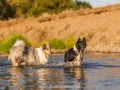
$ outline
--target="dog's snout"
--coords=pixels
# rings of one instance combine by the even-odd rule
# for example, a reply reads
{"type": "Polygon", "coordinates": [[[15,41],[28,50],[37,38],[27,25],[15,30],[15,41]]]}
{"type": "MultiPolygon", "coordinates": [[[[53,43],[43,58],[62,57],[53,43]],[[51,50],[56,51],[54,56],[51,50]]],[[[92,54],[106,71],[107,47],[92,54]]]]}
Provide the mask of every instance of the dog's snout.
{"type": "Polygon", "coordinates": [[[81,49],[84,51],[85,49],[85,47],[83,45],[81,49]]]}

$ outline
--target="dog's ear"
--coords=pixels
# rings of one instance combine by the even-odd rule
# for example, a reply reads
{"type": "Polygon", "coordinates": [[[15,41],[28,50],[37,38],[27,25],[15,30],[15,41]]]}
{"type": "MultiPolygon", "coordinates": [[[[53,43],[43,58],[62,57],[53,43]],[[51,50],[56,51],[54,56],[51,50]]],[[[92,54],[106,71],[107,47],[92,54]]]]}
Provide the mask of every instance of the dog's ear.
{"type": "Polygon", "coordinates": [[[82,42],[83,42],[86,47],[86,38],[83,38],[82,42]]]}
{"type": "Polygon", "coordinates": [[[77,44],[81,42],[81,41],[80,37],[77,41],[77,44]]]}
{"type": "Polygon", "coordinates": [[[82,41],[82,42],[86,43],[86,39],[84,37],[82,41]]]}
{"type": "Polygon", "coordinates": [[[47,48],[45,43],[44,45],[43,43],[42,48],[43,50],[47,48]]]}

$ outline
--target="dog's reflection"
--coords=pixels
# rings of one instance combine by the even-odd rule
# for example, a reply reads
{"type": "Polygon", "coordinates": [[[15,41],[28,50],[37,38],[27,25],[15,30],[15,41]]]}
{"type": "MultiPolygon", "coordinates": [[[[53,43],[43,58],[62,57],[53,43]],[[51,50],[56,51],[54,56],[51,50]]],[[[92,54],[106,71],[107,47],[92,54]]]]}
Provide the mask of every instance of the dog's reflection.
{"type": "Polygon", "coordinates": [[[65,75],[68,79],[70,82],[67,82],[66,84],[75,86],[76,87],[81,89],[79,90],[85,90],[82,88],[86,86],[85,85],[86,80],[84,72],[82,67],[71,67],[69,68],[65,68],[64,71],[65,75]]]}
{"type": "Polygon", "coordinates": [[[23,90],[24,86],[23,82],[24,84],[24,79],[25,77],[23,73],[23,69],[20,67],[11,67],[10,70],[11,77],[10,80],[10,86],[11,84],[10,89],[16,89],[14,88],[18,89],[23,90]]]}
{"type": "Polygon", "coordinates": [[[11,90],[15,89],[20,90],[24,90],[28,89],[29,90],[31,88],[34,90],[38,89],[42,90],[44,90],[40,88],[40,85],[44,84],[42,85],[46,84],[47,78],[45,78],[45,73],[48,74],[49,73],[49,69],[37,69],[39,70],[34,69],[31,67],[23,68],[25,67],[11,67],[10,70],[10,76],[11,74],[10,83],[10,88],[11,90]]]}
{"type": "MultiPolygon", "coordinates": [[[[61,84],[61,83],[65,85],[74,85],[79,86],[81,90],[83,90],[82,86],[83,87],[85,87],[85,81],[86,81],[83,69],[79,67],[65,68],[64,67],[64,71],[63,68],[57,69],[59,68],[43,68],[35,69],[31,67],[11,67],[10,69],[10,73],[11,77],[9,81],[10,82],[10,86],[9,89],[12,90],[16,89],[19,90],[28,90],[32,88],[34,90],[43,90],[46,88],[41,88],[41,86],[47,86],[51,85],[52,86],[57,86],[55,85],[60,86],[61,84]]],[[[61,88],[58,89],[62,90],[61,88]]]]}

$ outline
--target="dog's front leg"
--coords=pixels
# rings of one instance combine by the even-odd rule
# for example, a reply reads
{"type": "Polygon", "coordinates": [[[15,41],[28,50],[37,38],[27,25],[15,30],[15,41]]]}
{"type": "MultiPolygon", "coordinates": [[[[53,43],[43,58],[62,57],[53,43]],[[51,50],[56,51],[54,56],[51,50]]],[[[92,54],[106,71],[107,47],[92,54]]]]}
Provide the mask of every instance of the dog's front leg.
{"type": "Polygon", "coordinates": [[[19,66],[19,63],[17,59],[13,64],[13,66],[19,66]]]}
{"type": "Polygon", "coordinates": [[[80,51],[80,59],[83,60],[83,56],[84,52],[82,51],[80,51]]]}

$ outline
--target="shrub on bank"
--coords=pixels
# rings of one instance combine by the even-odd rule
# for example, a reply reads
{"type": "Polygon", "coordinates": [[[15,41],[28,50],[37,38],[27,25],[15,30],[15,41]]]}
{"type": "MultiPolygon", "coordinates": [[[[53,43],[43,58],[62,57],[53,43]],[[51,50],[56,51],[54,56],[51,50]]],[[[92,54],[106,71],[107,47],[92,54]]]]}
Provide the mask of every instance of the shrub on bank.
{"type": "Polygon", "coordinates": [[[14,35],[12,36],[8,39],[1,42],[0,45],[0,52],[9,52],[10,48],[13,46],[17,39],[23,40],[27,46],[31,46],[30,42],[24,37],[21,35],[14,35]]]}
{"type": "Polygon", "coordinates": [[[65,43],[66,47],[66,49],[72,48],[76,42],[77,40],[71,37],[68,37],[65,43]]]}
{"type": "Polygon", "coordinates": [[[43,14],[44,13],[53,14],[57,14],[62,12],[66,10],[77,10],[81,8],[92,8],[92,7],[88,2],[79,0],[0,0],[0,20],[8,19],[10,18],[14,18],[22,16],[28,17],[31,16],[39,17],[38,16],[43,14]]]}
{"type": "Polygon", "coordinates": [[[49,42],[49,44],[50,44],[52,48],[57,49],[68,49],[73,47],[76,42],[76,39],[75,39],[71,37],[67,38],[65,41],[55,38],[51,39],[49,42]]]}
{"type": "Polygon", "coordinates": [[[65,44],[62,40],[55,38],[54,38],[50,40],[49,43],[50,44],[52,48],[57,49],[64,49],[65,48],[65,44]]]}

